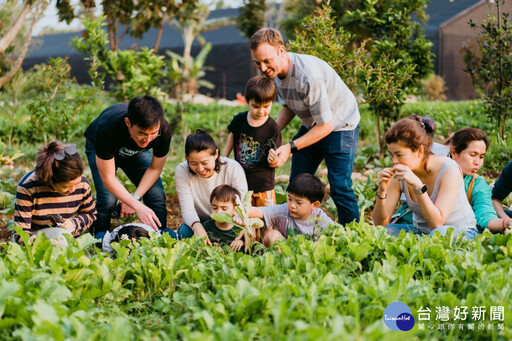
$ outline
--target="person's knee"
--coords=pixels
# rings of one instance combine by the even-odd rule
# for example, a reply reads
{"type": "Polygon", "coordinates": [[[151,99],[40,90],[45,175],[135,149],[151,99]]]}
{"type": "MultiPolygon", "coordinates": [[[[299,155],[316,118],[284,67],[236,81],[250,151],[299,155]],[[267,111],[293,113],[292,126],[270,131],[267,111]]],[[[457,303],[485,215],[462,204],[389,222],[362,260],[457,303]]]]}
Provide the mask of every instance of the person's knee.
{"type": "Polygon", "coordinates": [[[161,229],[162,234],[163,233],[166,233],[170,235],[172,239],[178,239],[178,236],[176,232],[171,229],[167,228],[165,228],[161,229]]]}
{"type": "Polygon", "coordinates": [[[161,205],[165,205],[166,196],[163,187],[163,185],[159,181],[153,185],[146,193],[143,197],[143,199],[146,205],[156,205],[154,206],[161,205]]]}
{"type": "Polygon", "coordinates": [[[178,229],[178,235],[179,239],[185,239],[190,238],[193,236],[193,232],[191,228],[187,225],[183,223],[178,229]]]}

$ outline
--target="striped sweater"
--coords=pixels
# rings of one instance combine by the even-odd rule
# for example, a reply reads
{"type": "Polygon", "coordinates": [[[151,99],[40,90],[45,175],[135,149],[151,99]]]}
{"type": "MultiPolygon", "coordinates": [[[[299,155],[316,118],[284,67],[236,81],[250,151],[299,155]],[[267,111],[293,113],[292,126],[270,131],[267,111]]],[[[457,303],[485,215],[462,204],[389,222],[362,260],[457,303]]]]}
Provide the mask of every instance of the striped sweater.
{"type": "Polygon", "coordinates": [[[72,234],[76,236],[83,231],[87,230],[96,218],[96,211],[94,199],[91,193],[91,189],[88,181],[83,175],[81,181],[75,188],[74,192],[68,195],[62,195],[49,186],[42,184],[38,179],[33,170],[25,175],[18,185],[15,206],[14,226],[21,227],[31,235],[37,230],[53,226],[47,214],[58,214],[62,216],[63,220],[71,219],[75,228],[72,234]]]}

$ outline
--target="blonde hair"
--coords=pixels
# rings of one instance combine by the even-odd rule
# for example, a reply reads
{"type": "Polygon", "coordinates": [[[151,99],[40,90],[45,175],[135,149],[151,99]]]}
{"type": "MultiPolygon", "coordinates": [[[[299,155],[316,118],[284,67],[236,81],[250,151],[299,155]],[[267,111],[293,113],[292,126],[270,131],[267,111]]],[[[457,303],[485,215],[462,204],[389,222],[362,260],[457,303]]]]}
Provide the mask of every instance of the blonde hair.
{"type": "Polygon", "coordinates": [[[266,43],[272,46],[277,47],[284,46],[284,42],[283,38],[281,34],[278,30],[272,28],[264,27],[254,33],[250,40],[250,46],[251,50],[255,50],[259,45],[266,43]]]}

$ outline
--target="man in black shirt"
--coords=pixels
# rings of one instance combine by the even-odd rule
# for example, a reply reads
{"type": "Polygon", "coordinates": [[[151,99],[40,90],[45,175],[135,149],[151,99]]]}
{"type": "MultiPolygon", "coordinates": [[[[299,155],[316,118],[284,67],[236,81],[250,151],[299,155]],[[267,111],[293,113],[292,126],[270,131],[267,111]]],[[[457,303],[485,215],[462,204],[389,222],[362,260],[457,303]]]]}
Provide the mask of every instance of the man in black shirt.
{"type": "Polygon", "coordinates": [[[135,97],[129,104],[123,103],[113,105],[104,110],[99,117],[92,122],[85,132],[86,142],[86,151],[97,194],[97,220],[93,226],[93,231],[99,239],[110,227],[110,215],[118,199],[121,205],[120,217],[124,217],[136,213],[141,221],[156,230],[166,228],[166,218],[167,214],[164,190],[160,176],[168,154],[171,138],[171,131],[169,123],[165,120],[163,107],[157,99],[148,95],[135,97]],[[116,168],[121,168],[136,187],[134,192],[130,193],[116,177],[116,168]],[[153,155],[148,151],[153,148],[153,155]],[[143,197],[144,204],[140,201],[143,197]]]}

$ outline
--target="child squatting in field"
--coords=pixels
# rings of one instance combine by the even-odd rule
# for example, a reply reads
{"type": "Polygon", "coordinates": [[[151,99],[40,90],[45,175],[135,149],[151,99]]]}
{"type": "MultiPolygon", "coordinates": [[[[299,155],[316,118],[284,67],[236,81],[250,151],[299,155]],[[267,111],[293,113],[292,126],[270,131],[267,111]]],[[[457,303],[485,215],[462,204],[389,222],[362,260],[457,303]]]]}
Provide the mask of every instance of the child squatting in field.
{"type": "MultiPolygon", "coordinates": [[[[242,238],[237,238],[237,235],[233,225],[225,222],[221,222],[211,219],[202,224],[212,244],[225,245],[229,245],[234,252],[240,251],[244,252],[247,248],[245,244],[249,242],[247,235],[243,233],[242,238]]],[[[226,213],[232,216],[235,214],[235,208],[237,205],[237,198],[240,198],[240,192],[236,189],[229,185],[218,185],[212,192],[210,196],[210,201],[212,209],[212,213],[226,213]]]]}
{"type": "MultiPolygon", "coordinates": [[[[315,235],[318,229],[323,229],[334,222],[320,207],[321,201],[323,200],[325,192],[325,187],[321,180],[315,176],[307,173],[303,173],[298,175],[291,180],[286,190],[288,194],[287,204],[283,204],[264,207],[251,207],[248,217],[255,218],[260,218],[264,220],[267,231],[263,235],[263,243],[267,248],[277,241],[285,239],[296,234],[311,235],[315,235]]],[[[242,224],[242,219],[235,214],[234,219],[237,223],[242,224]]]]}

